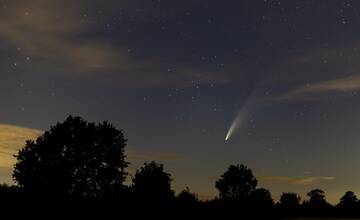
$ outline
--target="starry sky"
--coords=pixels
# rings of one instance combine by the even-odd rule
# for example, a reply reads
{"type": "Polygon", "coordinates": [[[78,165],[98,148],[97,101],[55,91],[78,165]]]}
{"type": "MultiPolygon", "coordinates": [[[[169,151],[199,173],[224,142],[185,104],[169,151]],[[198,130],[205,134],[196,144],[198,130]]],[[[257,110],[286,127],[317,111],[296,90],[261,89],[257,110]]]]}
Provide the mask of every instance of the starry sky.
{"type": "Polygon", "coordinates": [[[62,0],[0,0],[0,182],[11,182],[12,156],[23,144],[25,139],[33,138],[70,114],[79,115],[90,121],[108,120],[123,131],[129,140],[127,150],[131,173],[145,161],[154,160],[164,163],[166,168],[174,176],[173,187],[178,191],[188,186],[202,198],[211,198],[217,194],[214,183],[230,164],[243,163],[250,167],[259,181],[260,186],[268,188],[276,199],[283,192],[294,191],[303,195],[313,188],[323,188],[329,201],[335,203],[348,189],[360,193],[360,178],[356,171],[360,169],[360,114],[360,39],[360,2],[353,0],[175,0],[62,0]],[[234,123],[236,128],[226,142],[225,136],[234,123]]]}

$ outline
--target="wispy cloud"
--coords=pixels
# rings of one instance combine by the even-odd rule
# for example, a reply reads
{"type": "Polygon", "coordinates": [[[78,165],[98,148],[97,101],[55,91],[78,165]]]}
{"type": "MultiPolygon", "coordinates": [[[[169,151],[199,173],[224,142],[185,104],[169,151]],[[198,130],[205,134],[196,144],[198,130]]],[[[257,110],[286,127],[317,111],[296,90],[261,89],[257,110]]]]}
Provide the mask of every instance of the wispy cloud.
{"type": "Polygon", "coordinates": [[[32,139],[36,139],[41,133],[41,131],[39,130],[21,127],[17,126],[0,124],[0,167],[12,167],[15,162],[15,158],[13,157],[17,152],[20,148],[24,146],[26,140],[32,139]]]}
{"type": "MultiPolygon", "coordinates": [[[[167,61],[167,57],[147,56],[141,56],[129,48],[125,41],[118,40],[115,45],[112,40],[99,33],[106,32],[106,17],[111,18],[111,14],[103,14],[105,20],[93,19],[91,14],[86,14],[84,2],[43,0],[35,0],[33,1],[18,1],[10,2],[6,9],[0,10],[0,40],[4,42],[3,47],[8,50],[14,51],[19,55],[32,57],[40,63],[44,72],[60,72],[64,74],[81,74],[95,73],[110,76],[110,82],[125,87],[135,88],[176,85],[185,86],[194,81],[200,84],[211,83],[228,83],[231,79],[227,76],[203,69],[199,70],[192,66],[179,68],[175,68],[176,63],[167,61]],[[79,36],[89,36],[84,38],[79,36]]],[[[126,1],[122,1],[122,5],[126,6],[126,1]]]]}
{"type": "Polygon", "coordinates": [[[93,29],[97,28],[97,23],[90,20],[87,15],[77,10],[76,3],[69,5],[60,5],[53,1],[38,0],[36,1],[24,1],[20,4],[13,3],[7,8],[6,13],[0,15],[0,37],[26,56],[34,56],[47,59],[64,66],[67,65],[80,71],[85,71],[94,68],[113,68],[127,63],[127,52],[116,49],[104,41],[96,39],[90,40],[77,40],[76,35],[85,34],[93,29]]]}
{"type": "Polygon", "coordinates": [[[15,155],[17,154],[18,150],[22,148],[25,144],[26,140],[34,140],[43,132],[39,130],[18,126],[4,124],[0,124],[0,183],[4,182],[11,183],[12,181],[11,174],[13,166],[16,161],[15,155]]]}
{"type": "Polygon", "coordinates": [[[266,176],[264,177],[260,177],[259,179],[260,181],[269,182],[280,182],[285,183],[291,185],[312,185],[320,181],[328,181],[333,180],[336,178],[334,177],[326,177],[318,176],[300,177],[296,177],[276,176],[266,176]]]}
{"type": "Polygon", "coordinates": [[[312,100],[321,99],[328,96],[325,96],[330,93],[335,93],[354,92],[360,90],[360,75],[355,75],[348,77],[321,81],[313,83],[308,83],[293,89],[284,94],[270,97],[267,98],[267,100],[276,101],[291,101],[308,100],[312,100]]]}

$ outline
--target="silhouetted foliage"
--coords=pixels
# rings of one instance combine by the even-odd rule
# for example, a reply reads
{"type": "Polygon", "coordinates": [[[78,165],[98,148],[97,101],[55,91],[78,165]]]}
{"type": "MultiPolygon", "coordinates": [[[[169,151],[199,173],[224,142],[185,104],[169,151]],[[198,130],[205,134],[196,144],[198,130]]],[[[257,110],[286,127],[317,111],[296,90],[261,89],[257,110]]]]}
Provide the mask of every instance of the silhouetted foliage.
{"type": "Polygon", "coordinates": [[[301,197],[296,193],[283,193],[280,198],[280,206],[284,208],[285,209],[295,209],[300,207],[301,197]]]}
{"type": "Polygon", "coordinates": [[[266,189],[262,188],[258,188],[253,191],[250,196],[251,202],[253,207],[256,207],[263,210],[269,210],[273,207],[274,203],[270,191],[266,189]]]}
{"type": "Polygon", "coordinates": [[[192,193],[189,188],[188,186],[186,189],[181,191],[177,196],[178,201],[182,204],[187,204],[189,205],[198,203],[199,201],[198,197],[196,193],[192,193]]]}
{"type": "Polygon", "coordinates": [[[215,211],[217,208],[219,216],[224,215],[229,217],[241,211],[243,217],[254,217],[258,218],[266,216],[268,218],[272,217],[274,204],[270,191],[263,188],[256,188],[257,184],[257,181],[250,169],[244,165],[231,165],[216,183],[215,185],[219,192],[219,200],[215,200],[211,205],[215,206],[215,211]]]}
{"type": "Polygon", "coordinates": [[[21,192],[19,188],[20,187],[15,186],[11,186],[6,184],[0,184],[0,203],[5,202],[7,203],[12,202],[19,202],[15,200],[18,200],[21,192]]]}
{"type": "Polygon", "coordinates": [[[358,205],[358,200],[356,196],[353,191],[350,191],[346,192],[344,196],[340,198],[340,204],[339,202],[338,206],[343,207],[356,207],[357,203],[358,205]]]}
{"type": "Polygon", "coordinates": [[[294,217],[299,215],[300,214],[300,210],[301,204],[300,205],[301,199],[301,198],[298,194],[294,193],[283,193],[280,198],[279,206],[281,214],[284,216],[289,217],[294,217]]]}
{"type": "Polygon", "coordinates": [[[326,203],[325,196],[325,192],[323,190],[319,189],[314,189],[307,193],[307,196],[310,197],[309,202],[309,203],[316,204],[316,205],[319,204],[319,205],[324,204],[326,203]]]}
{"type": "MultiPolygon", "coordinates": [[[[191,214],[199,213],[200,205],[201,203],[199,199],[198,200],[198,196],[196,193],[192,193],[188,187],[187,188],[181,191],[177,196],[177,206],[178,212],[180,212],[184,214],[187,213],[193,213],[191,214]]],[[[186,217],[186,215],[183,215],[183,217],[186,217]]]]}
{"type": "Polygon", "coordinates": [[[25,147],[19,151],[13,174],[14,179],[18,185],[14,186],[0,185],[0,206],[6,203],[20,204],[40,210],[62,208],[55,213],[75,211],[90,216],[98,210],[103,218],[106,214],[118,214],[119,206],[132,213],[133,218],[145,216],[150,217],[169,217],[168,212],[182,218],[199,216],[199,218],[215,218],[226,219],[235,216],[245,219],[274,219],[298,217],[360,217],[360,203],[355,194],[349,191],[341,198],[339,204],[333,207],[325,200],[325,192],[319,189],[312,190],[306,195],[310,198],[301,204],[301,197],[295,193],[283,193],[278,204],[275,206],[270,191],[263,188],[257,188],[257,180],[250,169],[244,165],[231,165],[214,184],[219,192],[219,197],[208,201],[200,201],[197,195],[187,188],[179,193],[176,197],[171,187],[172,178],[170,173],[166,172],[163,165],[155,162],[146,163],[138,169],[132,179],[132,183],[129,187],[123,184],[127,174],[125,170],[129,164],[125,161],[124,147],[127,141],[121,132],[107,122],[96,124],[87,122],[81,118],[69,116],[64,122],[57,124],[34,141],[27,141],[25,147]],[[55,205],[56,201],[61,202],[63,198],[71,199],[60,205],[55,205]],[[40,206],[35,201],[39,199],[45,202],[40,206]]]}
{"type": "Polygon", "coordinates": [[[79,117],[75,117],[69,116],[64,122],[58,123],[43,134],[35,141],[27,141],[25,147],[18,152],[16,164],[13,173],[14,179],[17,183],[25,192],[40,195],[46,195],[54,197],[89,198],[98,198],[112,195],[123,188],[123,183],[127,174],[124,169],[129,165],[125,160],[124,148],[127,140],[124,138],[123,133],[115,128],[109,122],[104,122],[99,124],[89,123],[79,117]]]}
{"type": "Polygon", "coordinates": [[[172,179],[170,174],[164,171],[164,166],[153,161],[152,162],[144,164],[144,166],[137,170],[135,175],[132,181],[132,189],[136,196],[141,199],[144,200],[166,201],[174,198],[174,193],[171,188],[171,183],[172,179]]]}
{"type": "Polygon", "coordinates": [[[360,216],[360,206],[359,201],[356,196],[355,193],[351,191],[347,191],[344,196],[341,197],[340,200],[339,204],[336,206],[338,215],[342,216],[351,217],[355,217],[360,216]]]}
{"type": "Polygon", "coordinates": [[[251,199],[256,202],[256,204],[266,207],[266,206],[271,207],[273,204],[274,206],[274,201],[271,196],[271,194],[269,190],[262,188],[258,188],[260,189],[255,189],[254,192],[251,193],[251,199]]]}
{"type": "Polygon", "coordinates": [[[257,185],[257,180],[253,175],[250,169],[243,165],[231,165],[228,169],[215,184],[216,188],[218,189],[220,198],[225,199],[232,199],[239,200],[243,199],[251,194],[255,189],[257,185]]]}
{"type": "Polygon", "coordinates": [[[307,215],[316,216],[326,216],[332,214],[330,213],[331,209],[331,205],[328,203],[327,202],[325,198],[325,193],[323,190],[319,189],[314,189],[307,193],[307,195],[309,198],[309,200],[304,202],[303,205],[304,208],[307,215]]]}

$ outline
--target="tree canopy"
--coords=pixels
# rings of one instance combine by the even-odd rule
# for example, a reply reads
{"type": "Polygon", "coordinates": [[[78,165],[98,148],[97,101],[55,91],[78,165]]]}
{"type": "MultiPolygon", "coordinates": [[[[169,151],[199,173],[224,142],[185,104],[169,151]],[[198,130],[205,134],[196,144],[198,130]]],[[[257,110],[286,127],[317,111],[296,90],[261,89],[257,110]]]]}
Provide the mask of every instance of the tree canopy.
{"type": "Polygon", "coordinates": [[[357,206],[358,202],[359,202],[357,198],[357,197],[354,192],[350,191],[348,191],[344,194],[345,195],[341,197],[340,200],[339,206],[344,207],[353,207],[357,206]]]}
{"type": "Polygon", "coordinates": [[[295,193],[283,193],[280,198],[280,202],[279,204],[282,208],[287,209],[295,209],[299,207],[301,199],[299,195],[295,193]]]}
{"type": "Polygon", "coordinates": [[[252,192],[256,189],[257,184],[257,180],[250,169],[244,165],[233,165],[229,166],[228,170],[223,174],[220,179],[216,181],[215,185],[219,192],[220,198],[229,199],[241,199],[245,197],[250,196],[252,192]]]}
{"type": "Polygon", "coordinates": [[[145,163],[144,166],[137,170],[135,175],[132,181],[132,188],[134,192],[139,198],[143,199],[166,200],[170,199],[174,197],[174,193],[171,187],[171,182],[172,180],[171,175],[164,170],[164,166],[153,161],[149,163],[145,163]]]}
{"type": "Polygon", "coordinates": [[[315,204],[319,204],[326,203],[325,196],[325,192],[323,190],[319,189],[314,189],[307,193],[307,195],[310,199],[309,198],[309,202],[315,204]]]}
{"type": "Polygon", "coordinates": [[[97,124],[88,122],[79,117],[75,117],[69,116],[64,122],[58,123],[43,134],[34,141],[27,141],[24,148],[19,151],[17,157],[17,162],[14,168],[13,177],[17,184],[26,192],[30,192],[44,195],[49,193],[52,196],[68,196],[82,198],[95,198],[104,196],[122,188],[127,174],[125,170],[129,164],[125,160],[124,148],[126,145],[126,140],[122,132],[109,123],[105,122],[97,124]]]}
{"type": "Polygon", "coordinates": [[[231,165],[214,184],[219,193],[219,197],[205,201],[199,199],[197,194],[190,191],[188,187],[176,195],[171,186],[172,180],[171,174],[165,171],[164,165],[153,161],[146,163],[138,169],[132,178],[131,184],[124,184],[127,175],[126,169],[128,165],[124,150],[127,141],[124,137],[123,133],[108,122],[98,123],[90,123],[79,117],[69,116],[64,122],[58,123],[40,136],[34,141],[27,141],[24,147],[16,154],[17,161],[14,167],[13,174],[16,185],[0,185],[0,205],[11,202],[25,206],[29,204],[35,207],[50,207],[66,198],[66,203],[53,207],[69,211],[76,210],[80,212],[92,210],[89,206],[101,210],[110,210],[116,214],[119,206],[125,208],[133,208],[146,211],[134,213],[140,215],[155,210],[156,214],[166,214],[165,210],[170,210],[174,213],[191,213],[197,212],[210,217],[218,215],[223,218],[230,217],[241,212],[241,217],[252,219],[262,218],[271,219],[301,217],[360,217],[360,203],[353,191],[347,191],[340,201],[335,207],[326,202],[324,190],[314,189],[307,193],[308,199],[301,203],[301,197],[295,193],[282,193],[279,203],[275,204],[270,191],[263,188],[257,188],[258,182],[251,169],[244,165],[231,165]],[[79,208],[85,204],[84,209],[79,208]],[[69,209],[64,209],[64,204],[69,209]]]}

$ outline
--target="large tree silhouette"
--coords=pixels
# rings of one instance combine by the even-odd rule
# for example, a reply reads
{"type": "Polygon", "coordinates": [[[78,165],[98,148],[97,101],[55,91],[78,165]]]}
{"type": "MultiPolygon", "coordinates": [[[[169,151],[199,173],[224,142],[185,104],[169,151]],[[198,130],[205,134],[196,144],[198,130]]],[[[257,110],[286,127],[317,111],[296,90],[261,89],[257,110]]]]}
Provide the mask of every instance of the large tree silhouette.
{"type": "Polygon", "coordinates": [[[137,170],[135,175],[132,181],[132,189],[135,194],[139,199],[146,200],[166,201],[170,199],[174,198],[174,193],[171,187],[171,183],[172,179],[170,174],[165,171],[163,165],[152,161],[153,162],[143,164],[144,166],[137,170]]]}
{"type": "Polygon", "coordinates": [[[99,124],[89,123],[81,118],[69,116],[64,122],[58,123],[43,134],[35,141],[27,141],[25,147],[21,149],[16,157],[17,161],[13,173],[13,178],[22,189],[26,192],[36,193],[36,195],[49,195],[56,197],[97,198],[112,194],[116,191],[121,190],[124,181],[127,174],[125,170],[128,164],[125,160],[124,149],[127,140],[124,137],[123,133],[107,122],[104,122],[99,124]]]}
{"type": "Polygon", "coordinates": [[[246,197],[251,195],[251,194],[255,189],[257,185],[257,180],[253,175],[250,169],[243,165],[231,165],[228,169],[215,184],[216,188],[218,189],[220,198],[225,199],[242,199],[246,197]]]}

